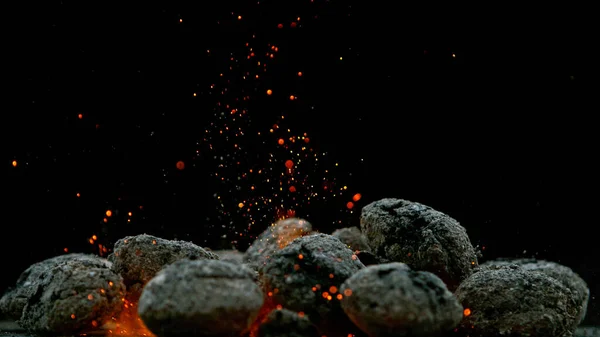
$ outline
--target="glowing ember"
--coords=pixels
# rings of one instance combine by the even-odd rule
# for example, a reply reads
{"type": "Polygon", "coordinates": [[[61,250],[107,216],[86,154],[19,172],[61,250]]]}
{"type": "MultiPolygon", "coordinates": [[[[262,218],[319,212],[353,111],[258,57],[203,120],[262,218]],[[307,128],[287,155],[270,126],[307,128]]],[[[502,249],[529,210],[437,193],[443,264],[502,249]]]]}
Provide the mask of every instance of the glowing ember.
{"type": "Polygon", "coordinates": [[[156,336],[144,325],[137,312],[137,302],[130,301],[124,298],[123,299],[123,310],[118,317],[113,317],[112,321],[102,326],[101,329],[106,332],[106,335],[111,336],[146,336],[151,337],[156,336]]]}

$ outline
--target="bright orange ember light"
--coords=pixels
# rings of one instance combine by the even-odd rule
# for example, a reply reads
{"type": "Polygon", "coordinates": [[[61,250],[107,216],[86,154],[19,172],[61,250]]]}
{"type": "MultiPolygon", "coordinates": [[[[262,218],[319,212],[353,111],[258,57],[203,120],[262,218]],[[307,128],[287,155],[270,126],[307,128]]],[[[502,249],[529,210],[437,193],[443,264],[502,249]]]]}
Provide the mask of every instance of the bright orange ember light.
{"type": "Polygon", "coordinates": [[[238,205],[239,208],[243,208],[244,207],[244,203],[241,203],[241,201],[238,205]]]}
{"type": "Polygon", "coordinates": [[[300,78],[303,74],[300,70],[297,74],[300,78]]]}
{"type": "Polygon", "coordinates": [[[357,193],[353,196],[352,200],[355,202],[358,202],[362,197],[363,196],[359,193],[357,193]]]}
{"type": "Polygon", "coordinates": [[[293,168],[294,164],[295,163],[291,160],[287,160],[285,163],[286,168],[291,169],[293,168]]]}
{"type": "Polygon", "coordinates": [[[471,314],[471,310],[469,308],[465,308],[463,312],[464,316],[469,316],[471,314]]]}
{"type": "Polygon", "coordinates": [[[182,161],[178,161],[176,164],[176,168],[180,170],[183,170],[185,167],[185,163],[182,161]]]}
{"type": "Polygon", "coordinates": [[[290,25],[291,28],[296,28],[297,24],[296,22],[292,22],[290,25]]]}
{"type": "Polygon", "coordinates": [[[105,213],[107,217],[111,217],[112,215],[112,211],[111,210],[107,210],[106,213],[105,213]]]}
{"type": "Polygon", "coordinates": [[[271,89],[269,89],[266,91],[267,95],[272,95],[272,93],[273,93],[271,89]]]}
{"type": "Polygon", "coordinates": [[[279,23],[277,26],[277,28],[282,29],[283,28],[283,24],[279,23]]]}
{"type": "Polygon", "coordinates": [[[78,118],[81,119],[83,118],[83,114],[79,113],[81,114],[78,114],[78,118]]]}
{"type": "Polygon", "coordinates": [[[292,193],[296,192],[296,190],[295,186],[290,186],[289,189],[290,192],[292,193]]]}
{"type": "Polygon", "coordinates": [[[346,205],[346,206],[348,209],[352,209],[354,207],[354,203],[352,202],[348,202],[346,205]]]}
{"type": "Polygon", "coordinates": [[[12,166],[15,167],[17,166],[17,161],[15,160],[12,161],[12,166]]]}
{"type": "Polygon", "coordinates": [[[290,100],[294,100],[297,98],[293,95],[290,95],[290,100]]]}
{"type": "Polygon", "coordinates": [[[278,144],[281,145],[283,145],[285,141],[283,141],[285,140],[281,138],[278,140],[278,144]]]}

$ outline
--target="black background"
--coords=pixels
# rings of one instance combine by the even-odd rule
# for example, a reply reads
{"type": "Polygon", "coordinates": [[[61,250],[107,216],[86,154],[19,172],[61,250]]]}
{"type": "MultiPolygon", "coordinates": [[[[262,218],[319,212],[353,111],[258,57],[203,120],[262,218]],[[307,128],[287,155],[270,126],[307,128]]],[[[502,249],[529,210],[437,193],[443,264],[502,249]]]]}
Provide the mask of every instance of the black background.
{"type": "MultiPolygon", "coordinates": [[[[339,164],[338,178],[364,197],[355,207],[385,197],[403,198],[427,204],[456,218],[466,227],[473,243],[485,247],[484,260],[504,256],[531,256],[556,261],[571,267],[587,281],[593,295],[586,323],[599,324],[596,296],[600,279],[597,249],[598,201],[597,126],[593,117],[598,110],[591,19],[587,18],[590,9],[570,7],[503,8],[459,6],[449,1],[443,8],[432,4],[415,8],[395,3],[343,1],[206,1],[194,3],[181,1],[110,3],[65,1],[19,2],[19,8],[6,8],[8,27],[3,47],[4,108],[2,126],[5,147],[2,250],[4,264],[0,290],[14,283],[19,273],[31,263],[62,253],[65,246],[72,251],[93,252],[87,240],[94,233],[109,247],[119,237],[147,232],[162,237],[190,240],[215,249],[228,247],[220,237],[229,221],[215,215],[214,196],[224,187],[212,177],[216,163],[210,155],[194,156],[199,141],[214,118],[215,96],[207,89],[230,64],[230,53],[242,53],[248,40],[257,46],[276,45],[281,49],[261,82],[239,82],[242,73],[256,69],[242,61],[231,73],[230,92],[244,92],[253,99],[246,107],[253,120],[247,131],[267,130],[285,112],[287,126],[310,135],[311,145],[339,164]],[[107,209],[116,212],[107,224],[101,222],[107,209]],[[186,161],[186,170],[177,171],[175,162],[186,161]],[[131,223],[125,223],[127,210],[135,210],[131,223]],[[299,101],[289,102],[288,93],[297,94],[299,101]],[[273,98],[263,94],[269,87],[274,89],[273,98]],[[288,25],[301,16],[295,29],[288,25]],[[294,73],[303,71],[301,81],[294,73]]],[[[296,210],[322,232],[330,232],[341,225],[333,224],[347,200],[333,200],[296,210]]],[[[261,143],[250,139],[246,150],[250,157],[261,151],[261,143]]],[[[344,217],[343,225],[358,225],[358,211],[344,217]]],[[[253,229],[258,233],[270,223],[265,220],[253,229]]],[[[214,145],[227,143],[224,139],[213,138],[214,145]]],[[[242,250],[250,239],[237,242],[242,250]]]]}

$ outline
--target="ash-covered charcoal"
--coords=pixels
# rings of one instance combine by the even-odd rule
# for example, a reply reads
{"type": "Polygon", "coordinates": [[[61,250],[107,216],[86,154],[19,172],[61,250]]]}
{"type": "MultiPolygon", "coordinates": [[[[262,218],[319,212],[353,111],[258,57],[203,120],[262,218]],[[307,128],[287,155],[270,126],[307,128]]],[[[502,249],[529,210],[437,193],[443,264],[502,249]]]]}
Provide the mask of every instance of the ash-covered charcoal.
{"type": "Polygon", "coordinates": [[[33,264],[20,274],[15,286],[0,298],[0,314],[17,321],[22,317],[23,309],[37,292],[39,287],[39,280],[47,276],[51,269],[67,261],[72,260],[91,268],[105,268],[110,269],[110,262],[95,255],[91,255],[76,253],[72,253],[53,257],[33,264]]]}
{"type": "Polygon", "coordinates": [[[511,265],[493,265],[481,266],[455,290],[455,294],[465,309],[465,314],[460,324],[460,330],[471,336],[494,336],[499,335],[522,336],[541,336],[548,337],[571,336],[576,329],[579,312],[579,304],[575,302],[573,295],[569,289],[556,279],[542,272],[533,272],[515,264],[511,265]]]}
{"type": "Polygon", "coordinates": [[[462,319],[463,309],[458,300],[447,288],[443,281],[434,274],[424,271],[413,271],[405,263],[394,262],[392,263],[370,266],[357,272],[344,282],[339,290],[345,295],[341,302],[343,310],[357,326],[371,337],[396,336],[431,336],[440,335],[456,327],[462,319]]]}
{"type": "Polygon", "coordinates": [[[350,249],[354,251],[370,251],[370,248],[368,244],[367,239],[363,233],[361,232],[359,228],[354,226],[355,227],[348,227],[335,230],[331,235],[337,238],[342,242],[349,246],[350,249]]]}
{"type": "Polygon", "coordinates": [[[556,279],[571,291],[579,313],[576,320],[576,326],[582,322],[586,315],[590,292],[586,282],[576,273],[571,268],[554,262],[542,260],[530,259],[516,259],[502,258],[500,259],[488,261],[482,264],[483,267],[487,266],[508,265],[515,264],[526,270],[541,272],[556,279]]]}
{"type": "Polygon", "coordinates": [[[28,269],[29,274],[24,276],[26,280],[24,284],[30,289],[18,324],[30,332],[40,334],[51,334],[74,335],[97,329],[122,310],[122,298],[125,292],[125,287],[121,277],[111,270],[109,262],[99,257],[80,254],[69,254],[46,261],[28,269]]]}
{"type": "Polygon", "coordinates": [[[138,306],[139,316],[148,328],[159,337],[227,336],[239,335],[248,329],[256,318],[263,303],[263,294],[252,278],[252,271],[248,268],[230,261],[210,260],[195,260],[183,259],[163,268],[144,288],[138,306]]]}
{"type": "Polygon", "coordinates": [[[269,313],[265,320],[259,325],[257,336],[260,337],[318,337],[320,336],[317,329],[306,316],[287,309],[275,309],[269,313]]]}
{"type": "Polygon", "coordinates": [[[243,262],[244,257],[244,253],[241,252],[237,250],[231,249],[233,250],[219,250],[211,251],[214,253],[219,256],[219,260],[235,262],[235,263],[242,264],[243,262]]]}
{"type": "Polygon", "coordinates": [[[145,234],[134,236],[130,236],[120,239],[115,244],[114,251],[107,257],[112,263],[112,269],[123,277],[125,283],[128,288],[128,293],[133,300],[140,295],[135,289],[139,290],[165,266],[183,258],[214,259],[220,259],[217,255],[205,249],[190,242],[175,240],[168,240],[145,234]]]}
{"type": "MultiPolygon", "coordinates": [[[[267,303],[273,306],[278,305],[299,312],[304,312],[315,325],[325,334],[332,336],[342,328],[355,328],[341,309],[339,301],[343,296],[338,290],[342,282],[359,270],[365,267],[349,248],[335,237],[325,234],[315,234],[298,238],[290,243],[283,249],[273,252],[272,256],[261,271],[260,276],[264,291],[267,295],[267,303]]],[[[346,336],[347,332],[340,334],[346,336]]]]}
{"type": "Polygon", "coordinates": [[[464,228],[453,218],[428,206],[418,203],[400,199],[385,198],[366,205],[362,210],[360,221],[362,232],[366,235],[369,244],[375,254],[390,261],[402,262],[408,264],[412,269],[432,272],[442,279],[451,291],[455,290],[458,285],[472,273],[472,269],[478,265],[476,253],[464,228]]]}
{"type": "Polygon", "coordinates": [[[246,251],[244,255],[244,262],[250,267],[258,271],[264,266],[267,260],[271,257],[273,253],[283,248],[296,238],[312,234],[312,226],[307,220],[296,218],[287,218],[276,222],[263,231],[246,251]]]}

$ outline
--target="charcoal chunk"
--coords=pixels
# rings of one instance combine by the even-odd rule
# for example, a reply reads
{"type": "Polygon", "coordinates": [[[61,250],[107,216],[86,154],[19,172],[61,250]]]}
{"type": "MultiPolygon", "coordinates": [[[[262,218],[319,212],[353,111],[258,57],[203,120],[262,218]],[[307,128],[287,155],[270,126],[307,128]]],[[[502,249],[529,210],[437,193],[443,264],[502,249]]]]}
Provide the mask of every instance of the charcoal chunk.
{"type": "Polygon", "coordinates": [[[412,269],[433,272],[444,281],[450,291],[454,291],[458,285],[472,273],[472,269],[478,265],[476,253],[464,228],[453,218],[428,206],[418,203],[400,199],[385,198],[368,204],[362,210],[360,221],[362,231],[366,236],[369,244],[375,254],[390,261],[407,263],[412,269]]]}
{"type": "Polygon", "coordinates": [[[138,314],[148,328],[159,337],[230,336],[239,335],[247,331],[258,315],[263,302],[263,294],[252,278],[254,273],[250,269],[234,262],[202,259],[198,260],[183,259],[177,261],[161,270],[144,288],[138,304],[138,314]]]}
{"type": "Polygon", "coordinates": [[[413,271],[404,263],[395,262],[370,266],[357,272],[344,282],[340,290],[344,297],[341,302],[343,310],[357,326],[371,337],[416,336],[433,336],[440,335],[456,327],[461,320],[463,313],[463,309],[458,300],[447,288],[441,279],[432,273],[423,271],[413,271]]]}
{"type": "Polygon", "coordinates": [[[346,279],[365,266],[347,246],[333,236],[325,234],[315,234],[298,238],[290,243],[284,248],[275,252],[260,273],[263,288],[273,306],[278,305],[297,312],[304,312],[319,329],[322,333],[330,335],[328,332],[347,326],[351,329],[353,326],[341,309],[337,290],[346,279]]]}
{"type": "Polygon", "coordinates": [[[75,260],[82,264],[90,267],[105,268],[110,268],[111,263],[105,259],[99,257],[95,255],[76,253],[60,255],[33,264],[20,274],[15,286],[6,293],[0,299],[0,312],[8,318],[15,320],[20,319],[25,306],[37,291],[38,287],[38,280],[42,278],[53,268],[67,261],[75,260]]]}
{"type": "Polygon", "coordinates": [[[516,264],[526,270],[541,272],[556,279],[566,287],[570,289],[574,297],[573,299],[577,305],[577,310],[579,313],[576,320],[576,325],[579,325],[585,317],[587,311],[587,307],[590,295],[590,291],[585,281],[569,267],[554,262],[542,260],[530,259],[514,259],[502,258],[485,262],[480,266],[503,265],[507,265],[516,264]]]}
{"type": "Polygon", "coordinates": [[[267,261],[277,251],[283,248],[296,238],[312,234],[312,225],[307,220],[296,218],[289,218],[280,220],[270,226],[257,237],[257,238],[246,251],[244,255],[244,262],[250,267],[258,271],[263,268],[267,261]]]}
{"type": "Polygon", "coordinates": [[[122,298],[125,292],[125,286],[121,277],[110,269],[110,263],[106,260],[96,256],[80,254],[69,254],[57,257],[32,265],[22,274],[12,296],[19,300],[13,305],[13,309],[24,303],[18,323],[29,332],[39,334],[50,334],[75,335],[96,329],[122,311],[122,298]]]}
{"type": "Polygon", "coordinates": [[[205,249],[190,242],[174,240],[168,240],[145,234],[134,236],[129,236],[118,240],[115,244],[113,253],[108,256],[109,261],[111,261],[113,270],[122,276],[132,299],[139,297],[139,293],[132,292],[133,289],[140,289],[164,267],[178,260],[186,258],[197,259],[219,259],[217,255],[205,249]]]}
{"type": "Polygon", "coordinates": [[[347,228],[336,229],[331,235],[337,238],[344,243],[349,246],[350,249],[354,251],[370,251],[367,239],[358,227],[345,227],[347,228]]]}
{"type": "Polygon", "coordinates": [[[522,336],[543,336],[548,337],[571,336],[575,330],[579,312],[579,305],[575,301],[572,292],[559,281],[543,272],[534,272],[527,270],[516,264],[509,265],[489,265],[480,267],[458,287],[455,294],[465,309],[465,314],[460,324],[460,330],[471,336],[494,336],[499,335],[522,336]]]}

